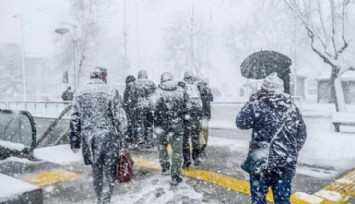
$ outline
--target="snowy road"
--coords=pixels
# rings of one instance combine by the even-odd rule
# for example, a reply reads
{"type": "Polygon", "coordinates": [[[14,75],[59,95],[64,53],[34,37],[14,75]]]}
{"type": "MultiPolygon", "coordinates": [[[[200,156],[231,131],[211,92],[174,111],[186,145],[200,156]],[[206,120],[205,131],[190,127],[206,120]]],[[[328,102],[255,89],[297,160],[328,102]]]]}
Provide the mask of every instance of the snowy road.
{"type": "MultiPolygon", "coordinates": [[[[137,159],[134,171],[135,175],[134,180],[127,184],[117,184],[114,192],[113,203],[134,203],[138,204],[159,203],[233,203],[237,204],[244,203],[250,203],[250,197],[244,191],[243,185],[247,183],[248,175],[240,169],[240,164],[245,157],[250,139],[250,131],[242,131],[234,129],[211,129],[210,134],[209,146],[207,150],[208,155],[195,172],[200,173],[197,177],[188,172],[184,172],[184,182],[177,188],[170,188],[169,182],[170,178],[161,176],[158,167],[158,155],[155,149],[143,151],[132,151],[132,155],[137,159]],[[217,181],[207,177],[211,174],[225,176],[217,181]],[[155,165],[145,165],[137,160],[153,163],[155,165]],[[235,186],[234,190],[227,190],[231,183],[235,186]],[[202,174],[202,170],[208,173],[202,174]]],[[[355,156],[353,152],[353,144],[355,144],[355,138],[353,133],[333,133],[329,118],[305,118],[309,134],[308,139],[300,155],[297,173],[293,183],[293,192],[302,192],[311,195],[317,192],[323,193],[322,189],[355,167],[355,156]]],[[[67,171],[77,173],[60,180],[53,180],[54,175],[46,183],[39,184],[44,190],[44,203],[61,203],[65,204],[84,203],[90,204],[95,202],[95,195],[93,189],[91,168],[83,165],[80,155],[73,155],[67,146],[59,146],[36,150],[35,154],[44,160],[51,161],[51,163],[37,162],[24,162],[23,160],[9,159],[1,164],[0,173],[22,178],[24,174],[31,175],[41,172],[41,176],[45,177],[51,169],[58,169],[59,174],[67,171]]],[[[349,185],[354,187],[355,180],[349,185]]],[[[353,199],[347,203],[355,203],[353,199]]],[[[329,198],[334,199],[334,196],[329,198]]]]}

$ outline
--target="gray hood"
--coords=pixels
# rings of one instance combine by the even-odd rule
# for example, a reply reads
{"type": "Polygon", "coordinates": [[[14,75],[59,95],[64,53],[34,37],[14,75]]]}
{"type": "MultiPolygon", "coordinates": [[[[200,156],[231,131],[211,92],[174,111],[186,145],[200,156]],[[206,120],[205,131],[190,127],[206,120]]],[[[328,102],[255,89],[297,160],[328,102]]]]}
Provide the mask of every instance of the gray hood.
{"type": "Polygon", "coordinates": [[[161,90],[170,91],[175,91],[178,87],[178,82],[173,80],[169,80],[171,81],[166,81],[160,84],[159,83],[159,88],[163,89],[161,90]]]}

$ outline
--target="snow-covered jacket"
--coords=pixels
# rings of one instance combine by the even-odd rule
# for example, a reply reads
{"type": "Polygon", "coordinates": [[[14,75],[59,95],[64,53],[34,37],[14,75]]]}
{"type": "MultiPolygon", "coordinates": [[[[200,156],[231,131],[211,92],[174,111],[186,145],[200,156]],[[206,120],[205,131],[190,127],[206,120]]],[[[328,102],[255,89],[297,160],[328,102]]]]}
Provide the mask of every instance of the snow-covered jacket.
{"type": "Polygon", "coordinates": [[[123,100],[123,104],[125,111],[126,109],[127,114],[133,111],[134,107],[136,106],[137,100],[136,86],[136,82],[134,81],[127,83],[125,88],[123,100]]]}
{"type": "Polygon", "coordinates": [[[236,124],[239,129],[252,129],[252,134],[249,149],[249,153],[257,150],[266,146],[268,151],[265,151],[265,155],[259,155],[267,158],[266,171],[269,175],[284,178],[292,178],[295,174],[298,153],[301,149],[307,137],[306,126],[299,110],[291,101],[289,95],[281,94],[277,94],[273,92],[269,92],[260,96],[260,98],[252,97],[241,110],[236,119],[236,124]],[[281,124],[283,124],[281,129],[281,124]]]}
{"type": "Polygon", "coordinates": [[[210,119],[211,117],[211,103],[214,99],[210,88],[208,87],[206,82],[202,81],[200,81],[198,85],[199,91],[200,91],[203,108],[203,113],[202,113],[204,118],[210,119]]]}
{"type": "Polygon", "coordinates": [[[144,70],[140,70],[138,74],[138,79],[135,84],[136,91],[135,91],[137,95],[137,99],[136,108],[150,108],[152,109],[154,105],[153,106],[154,101],[153,100],[154,96],[153,96],[156,89],[156,87],[153,81],[149,80],[147,74],[144,70]]]}
{"type": "Polygon", "coordinates": [[[185,113],[184,102],[184,89],[179,86],[176,81],[170,80],[171,81],[166,81],[160,84],[159,85],[157,91],[155,101],[156,99],[156,106],[154,116],[154,124],[157,129],[161,128],[166,131],[170,131],[174,132],[179,131],[178,129],[182,130],[183,126],[183,122],[185,113]]]}
{"type": "Polygon", "coordinates": [[[202,103],[201,94],[198,86],[198,82],[195,77],[191,76],[186,76],[185,74],[184,81],[182,81],[178,82],[178,85],[183,88],[184,88],[185,94],[184,93],[185,108],[187,111],[188,112],[194,112],[198,114],[200,118],[201,117],[202,117],[203,104],[202,103]]]}
{"type": "Polygon", "coordinates": [[[127,119],[124,111],[120,104],[118,91],[116,89],[109,86],[99,79],[91,79],[91,81],[84,87],[76,93],[73,102],[73,113],[70,122],[70,142],[71,148],[82,148],[83,157],[86,165],[91,164],[99,164],[116,162],[118,152],[123,139],[123,135],[127,124],[127,119]]]}

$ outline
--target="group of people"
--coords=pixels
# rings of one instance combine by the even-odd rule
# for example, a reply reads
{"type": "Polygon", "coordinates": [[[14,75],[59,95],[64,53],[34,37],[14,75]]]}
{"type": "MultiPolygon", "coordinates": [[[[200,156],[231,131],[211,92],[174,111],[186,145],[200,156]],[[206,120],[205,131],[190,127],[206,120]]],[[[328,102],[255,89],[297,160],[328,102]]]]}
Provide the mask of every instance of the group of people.
{"type": "Polygon", "coordinates": [[[190,139],[192,144],[192,158],[196,166],[200,164],[199,155],[204,152],[208,139],[208,121],[211,116],[210,104],[213,100],[213,96],[210,89],[205,81],[193,75],[192,72],[186,72],[182,81],[175,81],[171,73],[166,72],[161,75],[161,83],[157,86],[149,79],[145,70],[140,70],[136,79],[131,75],[127,76],[126,81],[126,88],[124,94],[123,105],[128,117],[128,123],[127,140],[139,148],[152,147],[155,145],[153,137],[153,130],[157,138],[158,146],[161,164],[165,173],[171,168],[167,161],[166,147],[170,143],[173,149],[173,154],[175,158],[173,163],[180,163],[178,159],[181,157],[180,150],[183,152],[183,168],[188,168],[191,164],[190,139]],[[201,139],[204,144],[199,144],[201,139]]]}
{"type": "MultiPolygon", "coordinates": [[[[183,81],[175,81],[171,73],[166,72],[161,75],[160,84],[156,87],[153,82],[148,80],[146,71],[139,71],[137,80],[132,76],[127,77],[123,103],[120,102],[120,98],[117,90],[107,85],[107,70],[102,67],[96,67],[90,74],[91,82],[75,93],[73,104],[73,112],[70,123],[70,144],[73,152],[77,153],[81,147],[85,164],[93,166],[93,182],[99,203],[109,203],[116,178],[116,165],[120,149],[125,148],[125,138],[127,134],[130,143],[149,145],[153,144],[153,131],[157,137],[158,143],[159,158],[163,175],[171,175],[171,185],[178,185],[182,180],[180,174],[181,168],[188,168],[194,161],[194,165],[200,165],[199,157],[205,146],[200,145],[200,133],[208,134],[208,123],[201,121],[210,119],[210,102],[214,99],[206,83],[196,77],[190,72],[185,73],[183,81]],[[170,162],[167,149],[169,143],[172,148],[172,161],[170,162]],[[191,139],[192,153],[190,149],[190,141],[191,139]]],[[[295,172],[298,154],[305,142],[307,136],[306,127],[300,112],[288,95],[278,91],[280,79],[273,75],[265,78],[260,90],[251,97],[238,114],[236,121],[237,127],[241,129],[253,129],[248,155],[240,167],[250,174],[251,199],[253,204],[266,204],[266,195],[268,188],[272,188],[275,203],[290,203],[291,185],[295,172]]]]}
{"type": "Polygon", "coordinates": [[[149,78],[145,70],[139,71],[137,79],[131,75],[126,78],[126,86],[122,103],[117,90],[107,84],[107,70],[102,67],[97,67],[90,73],[90,83],[77,91],[73,100],[73,112],[70,124],[70,143],[74,154],[82,147],[84,161],[86,165],[92,165],[95,189],[98,199],[98,203],[105,203],[110,200],[115,178],[115,166],[117,162],[119,150],[128,147],[127,142],[138,148],[149,148],[157,145],[160,163],[162,167],[162,175],[171,175],[171,185],[178,185],[182,180],[180,174],[181,168],[189,168],[193,164],[197,166],[200,162],[199,157],[206,149],[208,137],[208,121],[211,116],[210,104],[213,100],[213,96],[206,82],[194,76],[192,72],[186,72],[182,81],[176,81],[171,73],[166,72],[161,75],[160,83],[157,87],[149,78]],[[172,150],[172,160],[170,163],[167,148],[170,143],[172,150]],[[157,142],[154,141],[154,133],[157,138],[157,142]]]}

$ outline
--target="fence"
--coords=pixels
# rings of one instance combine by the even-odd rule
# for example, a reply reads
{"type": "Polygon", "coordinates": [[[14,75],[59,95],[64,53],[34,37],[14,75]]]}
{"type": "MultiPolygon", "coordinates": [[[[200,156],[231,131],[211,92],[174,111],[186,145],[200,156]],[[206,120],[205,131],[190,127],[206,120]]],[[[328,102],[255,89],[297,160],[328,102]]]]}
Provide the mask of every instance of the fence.
{"type": "MultiPolygon", "coordinates": [[[[58,117],[61,112],[68,106],[72,103],[70,102],[0,102],[0,109],[21,110],[25,110],[30,112],[33,116],[38,117],[54,118],[58,117]]],[[[246,101],[242,102],[241,100],[231,100],[227,101],[217,101],[213,103],[213,106],[218,109],[227,109],[234,105],[239,106],[243,105],[246,101]]],[[[293,102],[298,106],[300,110],[302,110],[302,106],[301,101],[302,97],[298,96],[292,96],[293,102]]]]}

